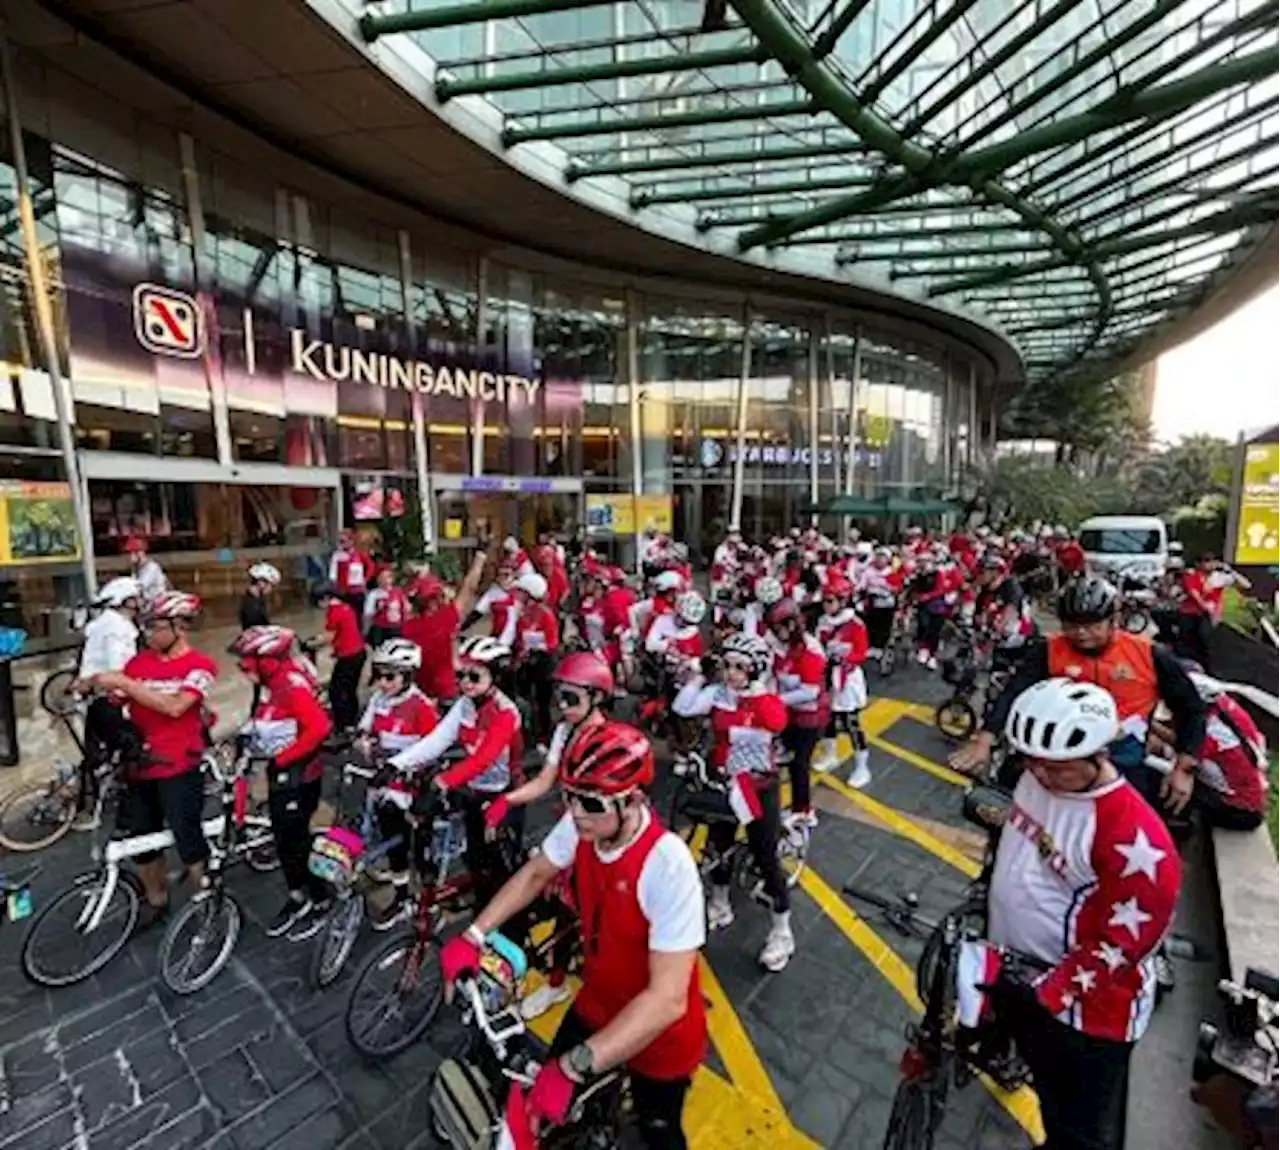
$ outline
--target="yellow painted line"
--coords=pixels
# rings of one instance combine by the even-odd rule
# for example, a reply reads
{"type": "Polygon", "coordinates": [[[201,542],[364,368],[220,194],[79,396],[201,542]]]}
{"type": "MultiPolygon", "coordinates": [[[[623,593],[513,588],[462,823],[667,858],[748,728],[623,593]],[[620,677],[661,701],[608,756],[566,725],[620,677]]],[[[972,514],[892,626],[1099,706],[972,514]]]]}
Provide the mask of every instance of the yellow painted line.
{"type": "Polygon", "coordinates": [[[970,785],[972,781],[962,774],[935,762],[917,753],[902,747],[878,735],[867,737],[870,744],[903,761],[951,785],[966,787],[970,785]]]}
{"type": "MultiPolygon", "coordinates": [[[[887,980],[916,1013],[921,1013],[924,1008],[916,993],[914,970],[853,911],[841,896],[809,867],[799,877],[799,886],[818,906],[823,913],[872,964],[875,969],[887,980]]],[[[980,1076],[983,1083],[993,1096],[1027,1132],[1038,1145],[1045,1140],[1036,1097],[1031,1089],[1024,1086],[1013,1092],[1004,1091],[986,1076],[980,1076]]]]}
{"type": "Polygon", "coordinates": [[[912,751],[901,747],[884,737],[886,731],[899,719],[908,718],[932,725],[933,711],[923,705],[890,698],[878,698],[870,701],[862,713],[862,726],[870,744],[907,763],[953,785],[966,786],[971,782],[965,776],[912,751]]]}

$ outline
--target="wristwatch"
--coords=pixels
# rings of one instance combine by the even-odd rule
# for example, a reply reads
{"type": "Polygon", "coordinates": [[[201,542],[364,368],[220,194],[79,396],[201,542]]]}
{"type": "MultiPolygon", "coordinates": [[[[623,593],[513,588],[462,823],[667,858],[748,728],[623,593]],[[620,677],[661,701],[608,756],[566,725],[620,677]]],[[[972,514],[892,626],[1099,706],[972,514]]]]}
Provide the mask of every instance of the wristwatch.
{"type": "Polygon", "coordinates": [[[565,1062],[569,1070],[582,1081],[590,1079],[594,1074],[594,1055],[587,1043],[581,1043],[567,1051],[565,1058],[565,1062]]]}

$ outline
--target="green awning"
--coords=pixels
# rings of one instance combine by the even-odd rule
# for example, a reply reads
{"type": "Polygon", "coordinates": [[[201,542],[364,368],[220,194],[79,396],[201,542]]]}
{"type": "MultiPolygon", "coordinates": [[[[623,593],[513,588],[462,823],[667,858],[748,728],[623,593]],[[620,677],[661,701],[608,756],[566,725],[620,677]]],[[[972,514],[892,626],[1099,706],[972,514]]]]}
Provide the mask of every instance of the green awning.
{"type": "Polygon", "coordinates": [[[819,513],[851,516],[858,517],[873,517],[885,515],[884,502],[853,496],[841,496],[818,506],[819,513]]]}

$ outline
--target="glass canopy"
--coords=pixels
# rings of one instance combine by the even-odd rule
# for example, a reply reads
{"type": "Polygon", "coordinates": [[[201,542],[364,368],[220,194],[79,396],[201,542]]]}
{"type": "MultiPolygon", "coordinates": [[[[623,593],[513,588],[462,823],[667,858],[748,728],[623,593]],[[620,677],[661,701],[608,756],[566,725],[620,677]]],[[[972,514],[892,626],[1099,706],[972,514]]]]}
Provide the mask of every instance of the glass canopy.
{"type": "Polygon", "coordinates": [[[741,253],[807,245],[832,278],[868,268],[929,298],[981,310],[998,322],[1022,350],[1032,387],[1110,371],[1145,338],[1202,302],[1274,225],[1277,214],[1277,0],[632,0],[623,4],[585,0],[394,0],[361,20],[363,36],[410,35],[437,63],[437,98],[487,97],[505,114],[505,147],[553,140],[563,151],[566,184],[610,176],[628,181],[632,211],[685,204],[700,231],[730,236],[741,253]]]}

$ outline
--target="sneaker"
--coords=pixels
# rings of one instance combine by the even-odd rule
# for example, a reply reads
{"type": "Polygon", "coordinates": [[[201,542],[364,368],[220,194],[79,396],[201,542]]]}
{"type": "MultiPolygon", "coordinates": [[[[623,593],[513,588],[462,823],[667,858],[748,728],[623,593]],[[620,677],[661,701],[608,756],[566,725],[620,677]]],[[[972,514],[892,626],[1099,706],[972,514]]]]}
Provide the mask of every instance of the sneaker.
{"type": "Polygon", "coordinates": [[[812,808],[804,810],[793,810],[784,815],[784,823],[799,823],[811,829],[818,827],[818,815],[812,808]]]}
{"type": "Polygon", "coordinates": [[[289,942],[301,942],[306,941],[316,936],[324,926],[332,907],[332,901],[327,899],[319,902],[311,901],[306,912],[288,932],[289,942]]]}
{"type": "Polygon", "coordinates": [[[824,740],[821,754],[815,757],[811,763],[811,770],[820,774],[828,773],[839,766],[839,759],[836,752],[834,740],[824,740]]]}
{"type": "Polygon", "coordinates": [[[290,896],[268,924],[265,931],[268,938],[275,938],[284,935],[300,922],[303,917],[310,911],[312,904],[310,900],[305,898],[299,899],[290,896]]]}
{"type": "Polygon", "coordinates": [[[782,971],[788,964],[796,949],[796,943],[788,921],[780,922],[774,921],[758,959],[760,965],[768,971],[775,973],[782,971]]]}
{"type": "Polygon", "coordinates": [[[864,757],[856,756],[854,769],[845,781],[849,787],[855,789],[861,789],[867,786],[871,780],[871,774],[868,763],[864,757]]]}
{"type": "Polygon", "coordinates": [[[560,1003],[569,999],[572,993],[566,983],[555,987],[545,982],[520,1002],[520,1014],[523,1020],[531,1021],[546,1013],[560,1003]]]}
{"type": "Polygon", "coordinates": [[[395,887],[391,902],[384,908],[373,916],[370,924],[373,930],[379,932],[385,932],[407,918],[411,902],[408,896],[407,887],[395,887]]]}
{"type": "Polygon", "coordinates": [[[930,658],[928,651],[922,649],[917,652],[917,663],[922,666],[926,666],[930,658]]]}
{"type": "Polygon", "coordinates": [[[726,928],[734,922],[735,916],[730,900],[729,888],[713,886],[707,904],[708,929],[713,931],[726,928]]]}
{"type": "Polygon", "coordinates": [[[925,662],[926,668],[932,671],[937,671],[939,668],[939,661],[936,656],[930,655],[925,662]]]}

